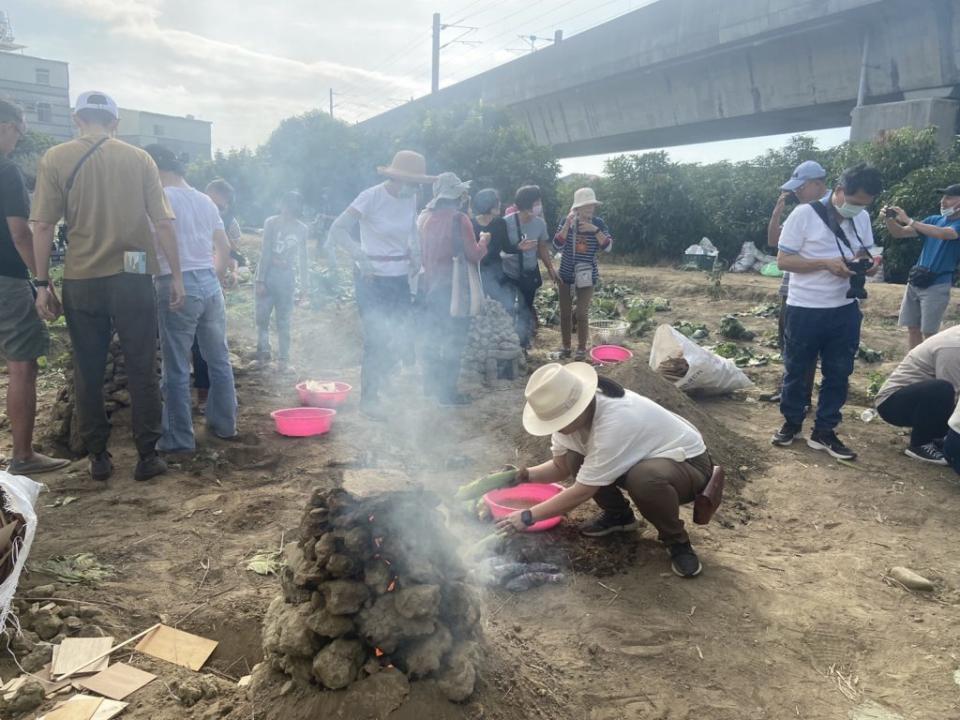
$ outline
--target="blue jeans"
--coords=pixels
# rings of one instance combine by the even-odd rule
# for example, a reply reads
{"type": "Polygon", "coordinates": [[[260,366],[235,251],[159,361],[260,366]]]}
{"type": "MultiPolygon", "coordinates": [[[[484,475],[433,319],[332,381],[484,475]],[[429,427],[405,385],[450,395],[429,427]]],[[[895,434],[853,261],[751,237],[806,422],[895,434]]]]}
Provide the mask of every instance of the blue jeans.
{"type": "Polygon", "coordinates": [[[272,268],[265,282],[265,294],[256,296],[256,322],[258,330],[258,356],[265,360],[271,357],[269,334],[270,315],[275,312],[279,347],[278,360],[285,363],[290,360],[291,328],[291,319],[295,305],[296,277],[292,269],[272,268]]]}
{"type": "Polygon", "coordinates": [[[189,451],[195,449],[190,390],[190,369],[194,336],[208,367],[210,386],[205,415],[208,429],[218,437],[227,438],[236,434],[237,404],[234,380],[226,337],[226,320],[224,300],[218,279],[213,269],[183,272],[186,295],[183,307],[175,312],[169,309],[171,276],[161,276],[156,280],[162,357],[162,388],[165,402],[162,417],[162,437],[157,448],[166,451],[189,451]]]}
{"type": "Polygon", "coordinates": [[[786,421],[798,427],[802,425],[807,401],[807,376],[819,357],[822,379],[815,423],[815,430],[833,431],[842,421],[841,410],[847,399],[849,376],[853,373],[854,362],[859,345],[862,314],[856,301],[842,307],[825,309],[786,306],[784,357],[785,372],[781,397],[780,410],[786,421]]]}

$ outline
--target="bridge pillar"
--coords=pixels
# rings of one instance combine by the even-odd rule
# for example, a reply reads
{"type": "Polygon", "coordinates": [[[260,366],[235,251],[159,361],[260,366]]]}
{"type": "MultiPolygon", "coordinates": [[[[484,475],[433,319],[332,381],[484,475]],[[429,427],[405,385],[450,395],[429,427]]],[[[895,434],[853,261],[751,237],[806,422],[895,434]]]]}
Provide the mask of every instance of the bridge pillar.
{"type": "Polygon", "coordinates": [[[857,107],[852,111],[851,140],[855,142],[865,142],[871,140],[884,131],[909,127],[921,129],[933,126],[937,128],[938,143],[945,151],[952,146],[957,132],[960,115],[960,101],[943,97],[926,97],[895,102],[857,107]]]}

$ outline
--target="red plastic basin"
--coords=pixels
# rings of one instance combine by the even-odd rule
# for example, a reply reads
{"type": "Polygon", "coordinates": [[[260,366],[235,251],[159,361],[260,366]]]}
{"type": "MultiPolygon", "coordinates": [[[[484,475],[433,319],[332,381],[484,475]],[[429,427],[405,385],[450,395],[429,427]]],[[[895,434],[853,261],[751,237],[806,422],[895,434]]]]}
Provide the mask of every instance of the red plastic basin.
{"type": "MultiPolygon", "coordinates": [[[[494,519],[500,519],[518,510],[523,510],[545,501],[557,495],[565,488],[560,484],[525,483],[512,487],[502,488],[488,492],[483,497],[494,519]]],[[[562,521],[562,515],[537,522],[525,530],[525,532],[541,532],[557,526],[562,521]]]]}
{"type": "Polygon", "coordinates": [[[321,408],[334,408],[338,407],[346,401],[347,397],[352,389],[352,386],[346,383],[337,381],[327,384],[333,384],[337,390],[333,392],[320,392],[309,390],[306,382],[302,382],[296,385],[296,389],[298,393],[301,403],[306,406],[321,408]]]}
{"type": "Polygon", "coordinates": [[[307,437],[325,434],[330,430],[336,414],[335,410],[324,408],[293,408],[273,411],[271,415],[275,422],[277,432],[283,435],[293,437],[307,437]]]}
{"type": "Polygon", "coordinates": [[[618,363],[623,362],[632,358],[633,354],[630,350],[624,347],[615,345],[600,345],[591,349],[590,356],[595,362],[604,363],[618,363]]]}

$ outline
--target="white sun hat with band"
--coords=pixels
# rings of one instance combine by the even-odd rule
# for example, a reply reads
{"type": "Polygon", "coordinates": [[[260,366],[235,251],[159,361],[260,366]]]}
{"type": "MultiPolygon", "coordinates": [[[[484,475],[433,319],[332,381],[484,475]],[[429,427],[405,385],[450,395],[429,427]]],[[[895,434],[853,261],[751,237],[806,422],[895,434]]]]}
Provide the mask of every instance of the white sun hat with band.
{"type": "Polygon", "coordinates": [[[553,363],[544,365],[533,373],[525,389],[526,405],[523,412],[523,426],[531,435],[544,436],[557,432],[570,424],[584,412],[594,398],[598,385],[598,377],[593,365],[575,362],[564,365],[553,363]]]}

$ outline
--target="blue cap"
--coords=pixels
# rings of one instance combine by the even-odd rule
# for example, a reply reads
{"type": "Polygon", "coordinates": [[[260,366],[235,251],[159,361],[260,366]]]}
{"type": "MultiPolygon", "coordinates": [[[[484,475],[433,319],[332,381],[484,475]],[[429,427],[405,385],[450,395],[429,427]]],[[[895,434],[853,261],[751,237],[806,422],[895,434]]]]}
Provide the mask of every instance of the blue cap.
{"type": "Polygon", "coordinates": [[[825,179],[827,174],[824,168],[818,163],[814,161],[805,161],[796,167],[790,179],[780,187],[782,191],[795,191],[808,181],[815,180],[825,179]]]}

